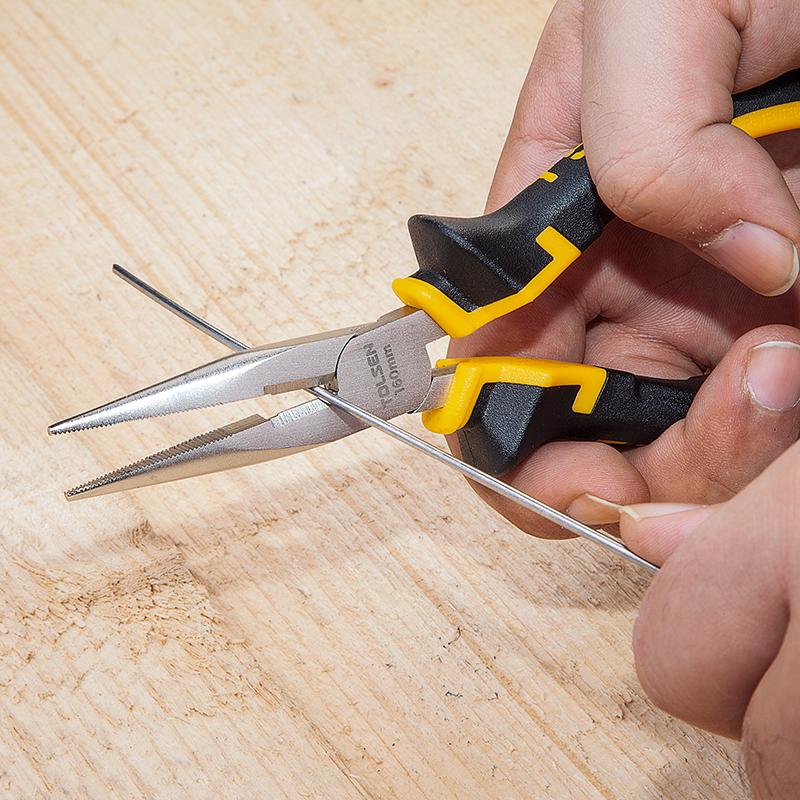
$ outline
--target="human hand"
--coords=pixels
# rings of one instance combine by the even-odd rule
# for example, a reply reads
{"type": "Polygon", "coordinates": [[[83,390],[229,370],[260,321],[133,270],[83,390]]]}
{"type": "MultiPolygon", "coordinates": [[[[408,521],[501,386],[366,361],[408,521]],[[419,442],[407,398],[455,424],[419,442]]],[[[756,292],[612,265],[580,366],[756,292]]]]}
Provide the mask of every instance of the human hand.
{"type": "Polygon", "coordinates": [[[662,709],[697,726],[742,741],[744,759],[755,798],[800,798],[800,519],[796,507],[800,477],[800,444],[794,445],[741,493],[721,505],[680,510],[670,505],[644,505],[623,509],[620,531],[629,548],[664,565],[645,596],[635,627],[634,644],[638,676],[646,691],[662,709]]]}
{"type": "MultiPolygon", "coordinates": [[[[523,355],[597,364],[646,375],[679,378],[712,370],[686,418],[649,446],[623,453],[604,444],[556,442],[542,447],[505,478],[515,486],[590,524],[608,521],[588,494],[620,504],[664,500],[696,503],[719,502],[739,490],[797,438],[800,427],[800,350],[789,347],[752,349],[766,342],[800,343],[800,288],[791,286],[798,272],[795,242],[800,241],[800,212],[785,181],[800,192],[796,138],[790,133],[756,141],[729,124],[732,94],[763,82],[800,63],[798,3],[740,2],[726,18],[711,0],[654,4],[638,0],[559,0],[537,49],[493,183],[487,210],[501,206],[583,139],[587,161],[603,200],[620,219],[610,222],[603,236],[536,301],[451,344],[451,355],[523,355]]],[[[518,526],[537,535],[561,536],[561,530],[482,490],[485,497],[518,526]]]]}

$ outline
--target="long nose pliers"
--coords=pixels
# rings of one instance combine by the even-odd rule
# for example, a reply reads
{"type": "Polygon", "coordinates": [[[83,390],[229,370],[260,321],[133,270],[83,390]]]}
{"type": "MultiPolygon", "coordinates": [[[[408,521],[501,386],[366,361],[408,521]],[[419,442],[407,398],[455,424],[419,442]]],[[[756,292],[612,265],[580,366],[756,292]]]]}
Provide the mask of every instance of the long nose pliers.
{"type": "MultiPolygon", "coordinates": [[[[505,475],[538,446],[553,439],[596,440],[622,445],[648,444],[685,415],[705,376],[680,381],[643,377],[597,366],[501,356],[439,361],[432,366],[426,345],[444,336],[461,337],[531,301],[547,288],[601,233],[613,216],[597,194],[580,145],[498,211],[472,220],[415,215],[408,224],[420,270],[392,284],[404,307],[365,325],[242,350],[51,426],[48,432],[59,434],[299,389],[324,387],[384,420],[419,411],[427,429],[441,434],[457,433],[463,458],[493,476],[505,475]]],[[[364,423],[317,398],[267,418],[256,413],[68,490],[67,499],[87,497],[245,466],[285,456],[342,438],[366,427],[364,423]]],[[[734,123],[754,137],[800,127],[800,71],[794,71],[766,84],[733,97],[734,123]]]]}

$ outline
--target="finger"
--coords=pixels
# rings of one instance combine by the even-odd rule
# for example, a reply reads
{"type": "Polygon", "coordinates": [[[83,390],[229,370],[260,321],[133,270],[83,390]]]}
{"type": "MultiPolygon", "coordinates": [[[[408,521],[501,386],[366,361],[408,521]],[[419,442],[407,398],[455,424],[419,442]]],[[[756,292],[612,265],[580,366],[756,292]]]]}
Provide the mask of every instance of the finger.
{"type": "Polygon", "coordinates": [[[521,91],[508,136],[499,160],[487,202],[486,212],[494,211],[506,203],[580,142],[580,104],[583,0],[559,0],[549,16],[521,91]]]}
{"type": "MultiPolygon", "coordinates": [[[[580,508],[573,508],[573,504],[587,492],[617,505],[647,501],[649,496],[647,487],[642,477],[622,454],[610,446],[599,443],[567,442],[554,442],[540,448],[521,465],[504,478],[516,488],[554,508],[589,524],[597,524],[603,521],[594,516],[588,519],[581,519],[580,508]]],[[[573,535],[515,503],[477,486],[477,491],[493,507],[515,525],[527,533],[544,538],[567,538],[573,535]]]]}
{"type": "Polygon", "coordinates": [[[776,165],[758,143],[729,123],[732,117],[731,92],[775,77],[798,63],[797,22],[792,4],[772,4],[772,14],[762,2],[727,4],[704,0],[693,3],[645,3],[629,0],[608,3],[586,0],[582,109],[581,119],[587,162],[603,201],[622,219],[681,242],[761,294],[777,294],[791,287],[799,271],[796,244],[800,239],[800,212],[776,165]],[[778,43],[767,59],[757,60],[767,41],[778,43]]]}
{"type": "Polygon", "coordinates": [[[743,755],[754,796],[757,800],[764,798],[800,798],[800,760],[797,755],[800,744],[800,683],[797,672],[800,661],[800,624],[795,620],[790,623],[779,652],[757,687],[747,710],[742,732],[743,755]]]}
{"type": "Polygon", "coordinates": [[[634,630],[634,646],[638,675],[644,688],[662,709],[699,727],[730,737],[738,737],[750,698],[781,647],[788,622],[789,572],[796,567],[796,520],[790,499],[800,477],[800,448],[794,447],[740,494],[714,511],[675,551],[655,579],[643,603],[634,630]]]}
{"type": "Polygon", "coordinates": [[[621,538],[630,549],[650,562],[660,566],[689,535],[719,507],[673,503],[650,503],[624,506],[619,509],[619,530],[621,538]]]}
{"type": "Polygon", "coordinates": [[[677,423],[651,445],[629,452],[629,458],[646,480],[654,501],[706,504],[725,500],[745,486],[797,439],[800,427],[800,331],[793,327],[772,325],[750,331],[737,341],[701,387],[685,419],[677,423]]]}

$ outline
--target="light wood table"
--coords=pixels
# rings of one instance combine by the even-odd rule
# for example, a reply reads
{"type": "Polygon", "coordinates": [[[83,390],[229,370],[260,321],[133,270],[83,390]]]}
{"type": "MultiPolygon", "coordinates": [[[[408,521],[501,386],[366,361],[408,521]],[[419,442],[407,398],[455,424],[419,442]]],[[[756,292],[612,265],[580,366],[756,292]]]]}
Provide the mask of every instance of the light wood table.
{"type": "MultiPolygon", "coordinates": [[[[397,306],[389,282],[416,269],[404,222],[413,212],[478,215],[532,51],[550,6],[546,0],[266,0],[62,0],[0,1],[0,245],[2,256],[0,334],[0,795],[4,798],[453,798],[744,799],[737,745],[699,733],[652,708],[636,682],[629,639],[648,577],[582,542],[542,542],[523,536],[481,503],[459,477],[374,431],[281,462],[82,503],[65,503],[61,490],[248,412],[229,407],[54,439],[44,433],[49,423],[227,353],[111,276],[117,260],[245,342],[262,343],[366,321],[397,306]]],[[[271,398],[258,406],[272,413],[288,401],[271,398]]]]}

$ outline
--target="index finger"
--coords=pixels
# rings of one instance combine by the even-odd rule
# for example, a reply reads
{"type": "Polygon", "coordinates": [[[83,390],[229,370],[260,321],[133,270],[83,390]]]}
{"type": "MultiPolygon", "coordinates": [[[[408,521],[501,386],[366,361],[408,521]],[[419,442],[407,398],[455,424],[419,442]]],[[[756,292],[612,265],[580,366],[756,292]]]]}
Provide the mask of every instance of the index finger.
{"type": "Polygon", "coordinates": [[[785,291],[798,275],[797,243],[800,239],[800,211],[778,168],[756,141],[732,125],[732,93],[773,78],[798,63],[798,48],[785,33],[800,26],[791,15],[767,12],[759,2],[723,4],[708,0],[668,3],[647,3],[640,0],[587,0],[584,24],[582,123],[587,162],[603,201],[622,219],[680,242],[764,295],[785,291]],[[768,59],[763,59],[766,41],[776,43],[768,59]]]}

